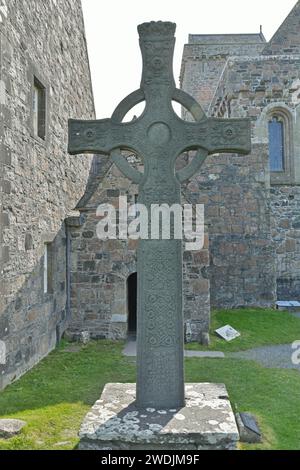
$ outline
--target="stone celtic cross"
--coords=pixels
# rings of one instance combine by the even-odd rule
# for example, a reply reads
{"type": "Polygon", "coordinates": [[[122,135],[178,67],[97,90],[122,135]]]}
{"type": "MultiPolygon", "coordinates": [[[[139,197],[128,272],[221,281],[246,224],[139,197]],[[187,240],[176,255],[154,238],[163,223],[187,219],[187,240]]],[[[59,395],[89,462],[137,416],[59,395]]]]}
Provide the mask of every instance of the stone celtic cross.
{"type": "MultiPolygon", "coordinates": [[[[181,183],[189,179],[198,171],[208,155],[222,152],[249,153],[251,149],[250,121],[246,119],[208,119],[197,102],[190,96],[176,87],[173,75],[173,60],[176,24],[168,22],[152,22],[139,25],[140,43],[143,59],[143,72],[141,88],[130,95],[119,105],[110,119],[91,121],[69,120],[69,154],[94,153],[111,154],[112,160],[126,177],[139,186],[139,202],[149,208],[153,204],[181,204],[181,183]],[[144,160],[144,175],[133,168],[122,155],[120,150],[130,150],[136,152],[144,160]],[[198,151],[189,166],[176,173],[175,162],[179,155],[188,150],[198,151]],[[141,117],[129,123],[122,122],[129,110],[142,101],[146,102],[145,110],[141,117]],[[178,102],[192,114],[196,122],[187,122],[180,119],[172,109],[172,101],[178,102]]],[[[137,342],[137,406],[141,408],[179,408],[185,404],[184,380],[184,334],[182,292],[182,240],[166,240],[140,240],[138,251],[138,309],[137,342]]]]}

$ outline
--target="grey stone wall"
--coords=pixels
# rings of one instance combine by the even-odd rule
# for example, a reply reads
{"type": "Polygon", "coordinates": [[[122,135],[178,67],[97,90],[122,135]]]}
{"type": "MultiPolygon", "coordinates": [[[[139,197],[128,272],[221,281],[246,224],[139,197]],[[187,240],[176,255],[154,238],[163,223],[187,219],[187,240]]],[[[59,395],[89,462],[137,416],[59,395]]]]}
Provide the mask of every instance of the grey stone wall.
{"type": "Polygon", "coordinates": [[[215,307],[226,308],[254,305],[266,306],[274,304],[275,294],[275,281],[274,248],[271,241],[270,224],[270,209],[269,192],[261,181],[261,175],[264,174],[268,156],[264,147],[259,145],[255,145],[251,155],[246,157],[228,154],[209,157],[198,175],[187,186],[186,190],[189,197],[194,203],[200,202],[205,205],[205,221],[208,226],[210,251],[210,265],[207,271],[211,286],[211,305],[215,307]]]}
{"type": "Polygon", "coordinates": [[[209,226],[211,299],[213,307],[235,307],[245,305],[273,305],[276,298],[299,299],[299,270],[300,266],[299,249],[299,166],[300,138],[299,115],[300,67],[298,51],[300,43],[299,26],[299,1],[269,44],[265,44],[262,36],[261,44],[251,45],[251,35],[244,35],[232,46],[233,36],[210,36],[194,35],[190,37],[190,44],[185,47],[181,79],[183,88],[197,98],[210,115],[221,117],[250,117],[252,121],[252,154],[244,158],[234,155],[209,157],[200,174],[188,185],[187,191],[194,200],[202,199],[206,206],[206,222],[209,226]],[[286,144],[285,151],[285,171],[281,174],[270,173],[269,167],[268,119],[272,112],[280,112],[284,116],[286,144]]]}
{"type": "MultiPolygon", "coordinates": [[[[199,340],[202,332],[208,332],[210,300],[214,307],[273,306],[277,296],[297,296],[299,281],[299,247],[298,218],[299,206],[298,185],[300,181],[299,160],[300,139],[297,124],[299,120],[299,59],[296,55],[268,56],[261,54],[267,47],[263,34],[241,35],[191,35],[184,50],[181,75],[181,87],[196,98],[210,115],[221,117],[250,117],[252,121],[252,154],[246,157],[235,155],[210,156],[200,172],[183,189],[183,199],[190,203],[201,203],[205,205],[205,217],[209,232],[209,239],[201,253],[184,253],[184,308],[186,325],[191,328],[193,340],[199,340]],[[280,177],[271,174],[269,168],[268,129],[268,114],[274,106],[284,108],[286,113],[290,112],[290,163],[288,172],[280,177]]],[[[127,331],[126,281],[129,275],[136,270],[136,243],[115,241],[101,242],[96,237],[96,206],[104,201],[117,204],[118,194],[128,194],[132,201],[137,190],[113,168],[107,167],[107,160],[102,160],[103,171],[99,177],[90,182],[87,194],[79,208],[85,219],[83,226],[70,228],[72,239],[72,286],[70,331],[75,334],[85,328],[97,337],[125,338],[127,331]]],[[[183,117],[188,118],[187,112],[183,112],[183,117]]]]}
{"type": "Polygon", "coordinates": [[[91,157],[70,157],[67,152],[67,122],[69,117],[94,118],[94,109],[80,0],[62,0],[42,2],[38,0],[15,0],[5,1],[6,10],[2,9],[0,27],[0,121],[1,208],[1,222],[2,228],[0,339],[4,339],[7,347],[7,364],[0,367],[0,388],[29,369],[50,351],[55,345],[65,327],[66,315],[66,239],[64,220],[83,194],[90,171],[91,157]],[[34,75],[47,89],[47,117],[45,141],[33,135],[32,99],[34,75]],[[52,277],[52,292],[44,295],[43,282],[43,265],[44,243],[53,242],[52,277]]]}
{"type": "Polygon", "coordinates": [[[300,186],[290,186],[272,186],[271,191],[271,204],[273,219],[273,236],[276,243],[276,260],[277,282],[277,297],[281,300],[299,300],[300,290],[300,186]]]}
{"type": "MultiPolygon", "coordinates": [[[[219,91],[226,89],[226,95],[231,97],[230,102],[230,111],[232,116],[250,116],[253,124],[253,148],[260,144],[263,148],[266,155],[265,169],[261,168],[261,176],[257,172],[257,178],[263,183],[265,197],[258,198],[260,209],[258,220],[263,205],[269,200],[268,216],[261,219],[265,225],[265,232],[269,232],[275,250],[274,261],[276,271],[277,287],[276,295],[278,299],[295,299],[299,297],[300,241],[300,231],[298,226],[299,212],[299,171],[300,157],[299,148],[300,124],[298,119],[300,108],[300,101],[299,94],[300,88],[299,73],[300,67],[299,56],[295,55],[287,56],[262,56],[255,58],[240,58],[232,59],[221,79],[219,87],[219,91]],[[282,112],[285,117],[285,170],[281,175],[270,173],[268,158],[269,151],[268,144],[268,120],[271,112],[282,112]]],[[[217,91],[215,103],[211,107],[211,111],[217,115],[222,105],[221,93],[217,91]]]]}
{"type": "MultiPolygon", "coordinates": [[[[71,219],[68,223],[72,246],[71,303],[70,307],[71,319],[68,331],[68,335],[75,337],[82,331],[89,331],[93,338],[126,339],[128,331],[128,298],[127,283],[128,277],[137,271],[136,260],[137,241],[131,240],[126,241],[112,240],[102,241],[98,239],[96,231],[99,218],[95,215],[98,205],[107,203],[112,205],[118,209],[119,196],[127,196],[129,204],[134,204],[135,197],[138,193],[138,187],[125,178],[114,165],[108,168],[106,174],[102,169],[106,167],[107,161],[105,157],[101,157],[100,173],[89,185],[89,190],[78,207],[82,216],[77,220],[71,219]]],[[[203,333],[209,333],[210,309],[209,282],[206,271],[209,263],[208,244],[208,237],[206,236],[204,249],[199,252],[184,252],[184,311],[186,327],[191,339],[200,341],[203,333]]],[[[138,170],[143,171],[142,165],[138,170]]]]}
{"type": "Polygon", "coordinates": [[[185,45],[183,55],[180,80],[181,84],[181,88],[193,96],[203,107],[207,112],[219,83],[220,77],[230,56],[239,56],[241,55],[254,56],[261,52],[265,44],[265,39],[262,34],[242,35],[189,35],[189,43],[185,45]]]}

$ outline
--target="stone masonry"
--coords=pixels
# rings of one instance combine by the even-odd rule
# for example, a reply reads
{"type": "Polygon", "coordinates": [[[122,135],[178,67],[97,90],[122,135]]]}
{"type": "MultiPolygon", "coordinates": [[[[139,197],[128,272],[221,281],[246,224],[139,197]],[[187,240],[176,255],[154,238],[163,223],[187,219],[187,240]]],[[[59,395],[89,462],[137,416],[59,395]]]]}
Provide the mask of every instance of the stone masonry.
{"type": "Polygon", "coordinates": [[[221,384],[186,384],[186,402],[184,407],[175,409],[165,409],[161,410],[152,408],[140,409],[136,407],[136,392],[134,384],[106,384],[101,397],[95,404],[83,421],[79,434],[80,439],[79,450],[165,450],[169,451],[188,450],[237,450],[239,434],[226,387],[221,384]]]}
{"type": "MultiPolygon", "coordinates": [[[[0,340],[5,342],[7,353],[6,365],[0,365],[0,389],[23,374],[53,349],[66,329],[72,337],[86,331],[94,338],[124,339],[128,332],[128,278],[136,272],[136,241],[103,240],[97,238],[96,230],[99,219],[96,215],[98,204],[107,203],[117,206],[119,196],[127,195],[130,203],[134,204],[138,189],[119,173],[108,157],[70,157],[67,153],[67,118],[94,119],[93,100],[80,0],[30,0],[0,0],[0,177],[1,181],[0,222],[0,340]],[[33,87],[36,79],[44,87],[46,112],[45,139],[35,137],[33,122],[33,87]],[[44,295],[45,243],[49,248],[48,272],[50,287],[44,295]]],[[[252,154],[246,157],[231,154],[210,156],[199,173],[182,188],[182,202],[205,204],[206,239],[203,251],[184,253],[184,305],[186,340],[205,341],[209,329],[210,307],[227,308],[246,306],[274,306],[276,300],[299,300],[300,279],[300,6],[299,1],[270,41],[266,42],[262,33],[233,35],[191,35],[184,49],[181,74],[181,87],[196,98],[211,117],[250,117],[252,121],[252,154]],[[268,122],[274,115],[280,117],[284,127],[284,172],[270,172],[268,122]]],[[[143,163],[135,156],[128,154],[131,164],[141,167],[143,163]]],[[[190,153],[183,156],[178,165],[185,165],[194,156],[190,153]]],[[[183,119],[190,119],[189,114],[183,110],[183,119]]]]}
{"type": "MultiPolygon", "coordinates": [[[[69,228],[72,247],[71,282],[71,291],[70,304],[71,318],[68,333],[76,337],[83,330],[89,331],[93,338],[126,339],[128,331],[128,290],[127,281],[130,275],[137,272],[136,257],[137,241],[131,240],[126,241],[116,240],[100,241],[97,236],[97,225],[100,220],[96,215],[98,204],[110,204],[118,209],[119,196],[127,196],[130,205],[135,203],[135,197],[138,193],[138,187],[129,182],[111,162],[107,157],[98,156],[98,171],[90,182],[89,190],[77,207],[81,215],[77,219],[72,218],[67,221],[69,228]]],[[[186,326],[193,340],[201,340],[201,335],[209,331],[210,306],[209,287],[206,270],[209,264],[208,237],[206,237],[204,249],[199,252],[184,252],[184,309],[186,326]]],[[[129,160],[138,170],[143,171],[142,163],[132,155],[128,155],[129,160]]]]}
{"type": "Polygon", "coordinates": [[[299,60],[300,34],[299,22],[300,6],[299,0],[288,17],[268,44],[262,35],[193,35],[184,51],[181,77],[182,87],[199,100],[212,116],[239,117],[249,116],[252,120],[252,154],[245,158],[229,154],[226,159],[217,155],[208,159],[201,172],[187,187],[188,196],[197,200],[200,194],[206,205],[206,222],[209,226],[211,299],[212,305],[219,307],[233,307],[251,305],[265,306],[274,304],[274,300],[299,300],[300,241],[299,216],[300,120],[300,64],[299,60]],[[284,171],[277,173],[270,172],[268,122],[275,113],[284,121],[284,171]],[[203,89],[200,85],[208,80],[207,88],[203,89]]]}
{"type": "MultiPolygon", "coordinates": [[[[299,139],[299,58],[297,54],[299,43],[299,1],[286,21],[268,44],[262,33],[234,35],[191,35],[184,50],[181,75],[181,87],[197,99],[209,115],[220,117],[251,117],[253,125],[252,154],[246,157],[228,154],[209,157],[199,173],[183,187],[182,195],[185,202],[205,204],[205,220],[209,234],[205,249],[198,253],[186,252],[184,256],[184,305],[186,332],[189,339],[201,341],[209,329],[210,306],[221,308],[252,306],[274,306],[276,299],[297,298],[299,291],[299,157],[300,146],[299,139]],[[270,173],[268,137],[268,118],[278,108],[285,114],[287,125],[286,134],[287,146],[285,171],[281,175],[270,173]],[[289,43],[289,49],[284,49],[280,55],[276,52],[280,41],[279,36],[289,43]]],[[[104,202],[117,205],[119,195],[127,194],[132,204],[137,190],[109,162],[106,157],[99,157],[98,172],[88,186],[88,191],[78,207],[81,215],[76,226],[71,226],[72,254],[71,321],[69,331],[75,335],[86,328],[94,337],[126,338],[128,324],[127,279],[136,269],[136,243],[113,240],[101,243],[96,236],[97,219],[96,214],[97,205],[104,202]]],[[[184,155],[180,163],[184,166],[193,155],[184,155]]],[[[189,114],[183,110],[183,119],[190,119],[189,114]]]]}
{"type": "Polygon", "coordinates": [[[80,0],[50,0],[43,2],[36,0],[0,0],[0,122],[1,236],[0,339],[6,343],[7,360],[5,365],[0,365],[0,389],[29,369],[55,347],[65,328],[67,321],[67,242],[64,220],[75,206],[85,190],[91,166],[91,158],[70,157],[67,152],[67,137],[68,119],[71,115],[86,118],[95,118],[81,5],[80,0]],[[34,135],[33,128],[33,85],[36,78],[45,88],[46,113],[45,140],[34,135]],[[45,243],[49,244],[49,254],[48,270],[51,262],[51,289],[44,295],[44,257],[45,243]]]}

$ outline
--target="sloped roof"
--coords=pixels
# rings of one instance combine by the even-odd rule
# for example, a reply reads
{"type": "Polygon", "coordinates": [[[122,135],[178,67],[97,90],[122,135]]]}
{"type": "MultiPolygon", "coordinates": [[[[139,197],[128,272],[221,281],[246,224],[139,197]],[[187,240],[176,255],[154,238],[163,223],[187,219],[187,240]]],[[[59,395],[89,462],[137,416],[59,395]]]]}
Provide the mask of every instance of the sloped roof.
{"type": "Polygon", "coordinates": [[[112,166],[112,161],[110,157],[105,155],[95,155],[93,165],[87,185],[86,190],[83,196],[79,202],[76,207],[77,210],[84,210],[87,206],[90,200],[97,189],[100,183],[101,183],[112,166]]]}
{"type": "Polygon", "coordinates": [[[276,32],[264,49],[263,52],[264,55],[283,55],[300,54],[300,1],[297,1],[296,4],[285,20],[276,32]]]}

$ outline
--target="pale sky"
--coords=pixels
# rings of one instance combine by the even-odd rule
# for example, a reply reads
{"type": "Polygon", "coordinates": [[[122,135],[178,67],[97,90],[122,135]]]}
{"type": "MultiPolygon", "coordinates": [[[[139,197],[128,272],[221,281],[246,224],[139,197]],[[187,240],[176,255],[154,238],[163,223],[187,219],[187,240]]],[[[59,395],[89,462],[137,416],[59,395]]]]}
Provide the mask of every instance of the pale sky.
{"type": "Polygon", "coordinates": [[[136,0],[82,0],[84,13],[97,117],[101,119],[110,117],[120,101],[140,86],[142,65],[138,39],[137,26],[143,22],[160,20],[176,22],[177,26],[176,36],[177,38],[174,65],[174,73],[178,87],[181,61],[184,44],[188,42],[188,34],[245,33],[258,33],[262,24],[266,40],[270,39],[295,4],[297,0],[287,0],[280,2],[273,0],[136,0]]]}

